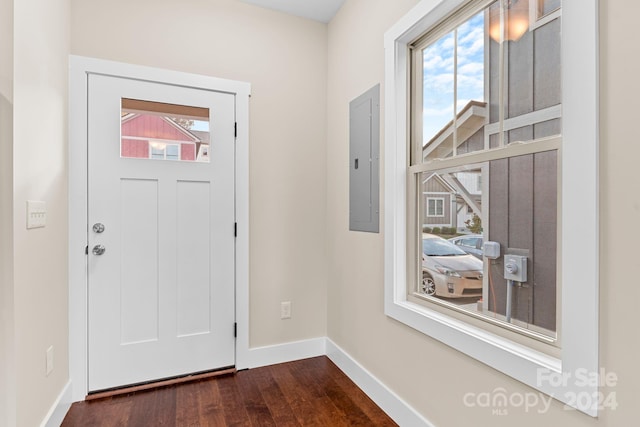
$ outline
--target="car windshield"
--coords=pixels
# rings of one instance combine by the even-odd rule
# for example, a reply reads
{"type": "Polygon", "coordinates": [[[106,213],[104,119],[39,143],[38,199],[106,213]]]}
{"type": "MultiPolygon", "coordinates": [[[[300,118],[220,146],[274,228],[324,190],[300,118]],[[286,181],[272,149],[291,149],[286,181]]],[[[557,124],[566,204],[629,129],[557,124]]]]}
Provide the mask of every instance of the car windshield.
{"type": "Polygon", "coordinates": [[[438,238],[428,238],[423,240],[423,253],[428,256],[448,256],[467,255],[464,251],[460,249],[450,242],[446,240],[438,238]]]}

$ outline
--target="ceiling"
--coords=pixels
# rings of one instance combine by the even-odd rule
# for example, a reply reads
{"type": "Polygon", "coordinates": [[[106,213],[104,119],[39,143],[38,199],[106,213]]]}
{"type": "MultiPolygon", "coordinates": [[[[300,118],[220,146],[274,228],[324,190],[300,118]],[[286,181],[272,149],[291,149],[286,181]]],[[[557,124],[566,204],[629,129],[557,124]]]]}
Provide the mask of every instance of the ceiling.
{"type": "Polygon", "coordinates": [[[240,1],[258,6],[317,21],[325,23],[329,22],[340,8],[345,0],[240,0],[240,1]]]}

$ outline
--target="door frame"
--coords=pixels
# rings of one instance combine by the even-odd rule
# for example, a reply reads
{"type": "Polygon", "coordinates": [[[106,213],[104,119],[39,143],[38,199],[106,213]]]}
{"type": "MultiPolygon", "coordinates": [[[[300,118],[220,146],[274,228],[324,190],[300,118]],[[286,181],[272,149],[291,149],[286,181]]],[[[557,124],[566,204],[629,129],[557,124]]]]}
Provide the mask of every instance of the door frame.
{"type": "Polygon", "coordinates": [[[235,94],[235,113],[237,128],[235,155],[235,212],[237,224],[237,232],[235,252],[235,306],[237,328],[236,347],[236,368],[242,369],[250,366],[249,331],[249,99],[251,95],[250,83],[92,58],[71,55],[69,61],[69,150],[68,154],[69,206],[69,370],[73,401],[84,400],[88,392],[88,350],[87,257],[86,253],[88,224],[87,209],[88,174],[87,153],[87,114],[88,78],[89,74],[99,74],[164,84],[235,94]]]}

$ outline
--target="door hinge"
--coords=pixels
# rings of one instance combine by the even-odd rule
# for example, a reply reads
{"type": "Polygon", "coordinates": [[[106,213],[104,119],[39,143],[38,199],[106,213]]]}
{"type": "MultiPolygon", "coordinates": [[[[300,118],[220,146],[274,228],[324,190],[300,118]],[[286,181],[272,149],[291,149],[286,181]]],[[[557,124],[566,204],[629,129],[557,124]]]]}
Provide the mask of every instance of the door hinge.
{"type": "Polygon", "coordinates": [[[88,244],[85,248],[85,254],[88,255],[88,244]]]}
{"type": "Polygon", "coordinates": [[[237,336],[237,323],[238,322],[234,323],[234,338],[238,337],[237,336]]]}
{"type": "Polygon", "coordinates": [[[238,222],[234,223],[234,237],[237,237],[237,223],[238,222]]]}
{"type": "Polygon", "coordinates": [[[234,137],[238,138],[237,137],[237,122],[234,122],[234,137]]]}

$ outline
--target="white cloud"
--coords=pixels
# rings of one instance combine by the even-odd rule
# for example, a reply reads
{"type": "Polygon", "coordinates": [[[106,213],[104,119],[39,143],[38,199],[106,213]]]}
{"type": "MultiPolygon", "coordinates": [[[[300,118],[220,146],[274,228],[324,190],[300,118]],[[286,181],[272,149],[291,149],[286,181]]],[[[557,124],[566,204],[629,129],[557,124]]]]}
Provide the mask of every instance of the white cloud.
{"type": "MultiPolygon", "coordinates": [[[[454,88],[454,32],[442,37],[423,51],[424,81],[423,128],[425,140],[429,139],[438,132],[453,118],[454,102],[453,96],[454,88]]],[[[457,94],[456,111],[460,111],[470,100],[484,100],[484,58],[485,52],[484,13],[482,12],[460,26],[457,31],[458,42],[457,47],[457,94]]]]}
{"type": "Polygon", "coordinates": [[[480,76],[484,75],[484,63],[475,62],[471,62],[458,67],[458,73],[466,75],[480,75],[480,76]]]}

